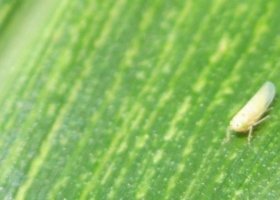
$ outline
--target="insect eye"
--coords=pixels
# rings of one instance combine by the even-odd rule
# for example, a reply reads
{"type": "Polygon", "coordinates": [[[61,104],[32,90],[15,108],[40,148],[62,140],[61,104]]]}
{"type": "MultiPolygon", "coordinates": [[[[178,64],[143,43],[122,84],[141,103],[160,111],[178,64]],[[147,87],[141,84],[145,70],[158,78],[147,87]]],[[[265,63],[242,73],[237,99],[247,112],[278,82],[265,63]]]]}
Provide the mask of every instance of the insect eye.
{"type": "Polygon", "coordinates": [[[240,127],[240,123],[236,123],[236,126],[239,127],[240,127]]]}

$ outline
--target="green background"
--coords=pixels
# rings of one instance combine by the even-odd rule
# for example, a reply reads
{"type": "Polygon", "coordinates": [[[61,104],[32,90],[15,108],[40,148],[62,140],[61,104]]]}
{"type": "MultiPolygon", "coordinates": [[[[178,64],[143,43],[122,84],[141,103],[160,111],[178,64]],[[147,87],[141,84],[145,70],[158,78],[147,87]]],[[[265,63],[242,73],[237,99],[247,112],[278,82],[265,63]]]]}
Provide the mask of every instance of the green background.
{"type": "Polygon", "coordinates": [[[0,199],[180,199],[277,199],[280,195],[279,118],[280,110],[277,95],[270,112],[271,118],[255,128],[251,146],[247,146],[247,134],[233,134],[230,141],[222,146],[226,130],[231,118],[268,79],[279,89],[280,57],[280,2],[276,0],[192,1],[94,0],[28,1],[0,1],[0,199]]]}

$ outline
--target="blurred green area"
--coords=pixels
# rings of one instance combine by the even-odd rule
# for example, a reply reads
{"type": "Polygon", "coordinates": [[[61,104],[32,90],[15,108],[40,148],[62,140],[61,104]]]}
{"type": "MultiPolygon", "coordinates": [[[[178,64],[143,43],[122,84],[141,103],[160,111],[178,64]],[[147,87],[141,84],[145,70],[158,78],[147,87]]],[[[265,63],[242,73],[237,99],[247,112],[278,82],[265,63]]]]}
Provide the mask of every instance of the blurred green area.
{"type": "Polygon", "coordinates": [[[0,2],[0,113],[0,199],[276,199],[279,195],[280,175],[278,171],[280,160],[276,155],[279,151],[278,98],[274,101],[270,119],[255,128],[251,148],[247,144],[247,135],[233,134],[230,142],[221,146],[230,119],[249,99],[265,81],[270,80],[279,88],[279,53],[280,49],[279,2],[275,0],[216,1],[154,1],[146,2],[138,0],[131,2],[126,0],[114,1],[87,0],[83,1],[4,1],[0,2]]]}

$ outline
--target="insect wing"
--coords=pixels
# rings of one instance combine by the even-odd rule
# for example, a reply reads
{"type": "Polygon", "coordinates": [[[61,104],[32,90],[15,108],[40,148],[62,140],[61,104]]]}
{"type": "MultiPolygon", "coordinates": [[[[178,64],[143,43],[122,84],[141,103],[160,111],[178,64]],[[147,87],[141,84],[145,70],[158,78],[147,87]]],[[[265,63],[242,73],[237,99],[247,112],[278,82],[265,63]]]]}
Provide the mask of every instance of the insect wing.
{"type": "Polygon", "coordinates": [[[250,113],[251,116],[256,119],[260,117],[267,109],[268,107],[271,103],[275,95],[275,88],[274,84],[270,82],[266,82],[257,92],[248,102],[241,110],[240,112],[245,113],[250,113]]]}

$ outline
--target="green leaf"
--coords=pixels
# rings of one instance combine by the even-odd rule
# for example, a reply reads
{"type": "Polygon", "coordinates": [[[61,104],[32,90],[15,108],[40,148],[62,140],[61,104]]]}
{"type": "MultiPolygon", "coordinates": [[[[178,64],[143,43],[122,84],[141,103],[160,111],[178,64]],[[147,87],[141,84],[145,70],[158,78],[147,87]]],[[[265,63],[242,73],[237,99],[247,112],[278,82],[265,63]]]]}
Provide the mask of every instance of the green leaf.
{"type": "Polygon", "coordinates": [[[279,59],[280,49],[279,2],[275,0],[263,1],[258,0],[232,1],[129,1],[125,0],[113,1],[14,1],[0,1],[0,106],[0,199],[233,199],[276,199],[280,196],[279,147],[280,131],[278,97],[273,103],[273,109],[269,111],[270,118],[254,128],[251,146],[247,145],[247,134],[232,133],[231,141],[222,146],[230,119],[268,79],[279,89],[280,64],[279,59]]]}

